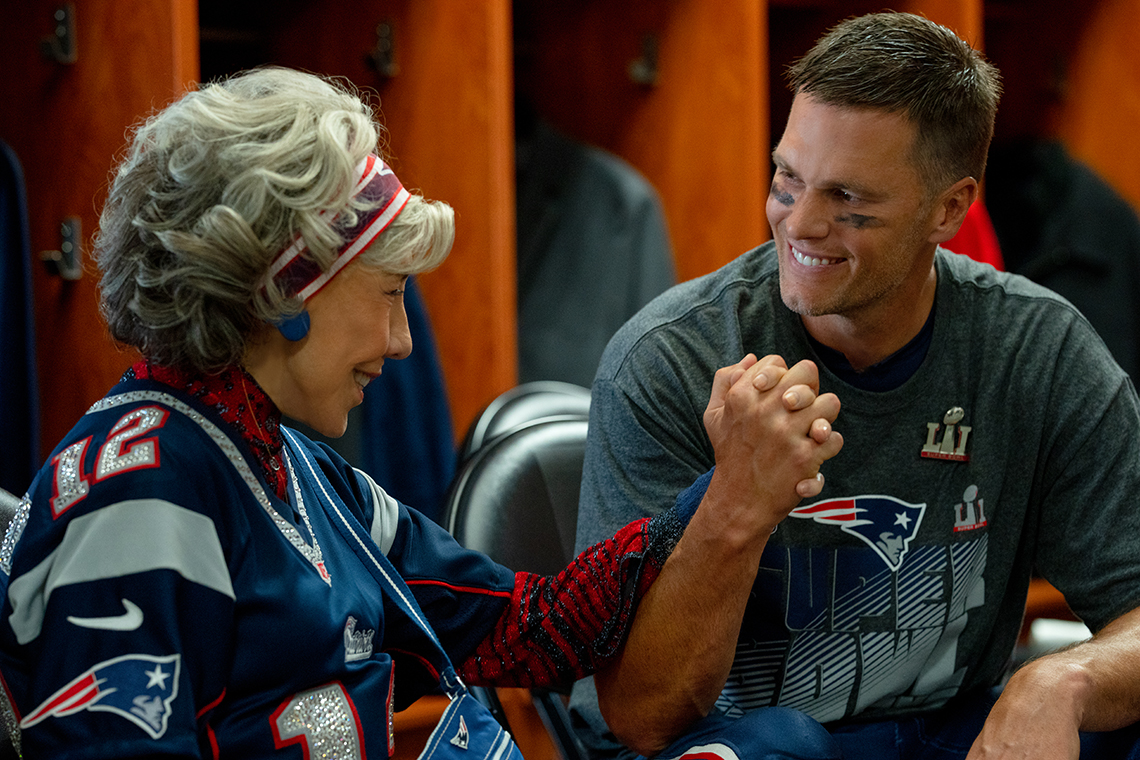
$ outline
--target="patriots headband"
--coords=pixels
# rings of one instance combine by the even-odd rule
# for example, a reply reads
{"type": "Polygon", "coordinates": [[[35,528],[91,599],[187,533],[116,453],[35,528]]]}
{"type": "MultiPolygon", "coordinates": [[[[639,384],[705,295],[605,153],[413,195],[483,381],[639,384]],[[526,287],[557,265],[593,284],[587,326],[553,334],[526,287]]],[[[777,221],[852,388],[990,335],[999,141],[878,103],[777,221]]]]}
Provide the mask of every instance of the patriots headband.
{"type": "Polygon", "coordinates": [[[334,223],[334,227],[344,240],[333,263],[328,270],[322,271],[318,263],[302,255],[308,248],[300,235],[275,258],[268,271],[267,279],[276,281],[287,296],[297,295],[306,302],[378,237],[404,208],[410,196],[392,170],[377,156],[369,155],[356,166],[359,177],[351,196],[375,203],[373,210],[358,213],[356,224],[350,225],[334,223]]]}

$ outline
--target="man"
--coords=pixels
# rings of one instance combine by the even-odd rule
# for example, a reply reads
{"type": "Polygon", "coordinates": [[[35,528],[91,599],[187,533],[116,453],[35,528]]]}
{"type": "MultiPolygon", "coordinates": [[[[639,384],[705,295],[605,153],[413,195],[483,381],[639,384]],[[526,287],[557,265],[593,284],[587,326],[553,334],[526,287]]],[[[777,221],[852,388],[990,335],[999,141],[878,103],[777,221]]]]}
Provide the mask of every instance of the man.
{"type": "MultiPolygon", "coordinates": [[[[660,510],[690,484],[708,500],[726,498],[699,418],[715,369],[748,351],[819,363],[819,389],[842,400],[843,451],[824,466],[825,486],[783,517],[761,508],[739,523],[734,541],[689,542],[670,559],[688,571],[648,593],[619,663],[575,691],[573,706],[587,742],[598,755],[883,758],[1064,758],[1113,757],[1106,745],[1131,746],[1135,735],[1120,730],[1140,719],[1140,555],[1140,512],[1132,504],[1140,483],[1140,406],[1134,389],[1085,319],[1060,298],[1026,281],[937,248],[956,233],[978,192],[1000,89],[997,71],[950,31],[912,14],[884,13],[848,20],[831,31],[789,71],[795,101],[773,157],[776,169],[766,209],[775,239],[710,275],[676,287],[643,309],[612,339],[595,380],[578,533],[583,546],[634,517],[660,510]],[[1091,641],[1023,666],[998,692],[1019,628],[1028,582],[1034,567],[1057,586],[1096,634],[1091,641]]],[[[753,372],[782,374],[784,363],[770,355],[753,372]]]]}

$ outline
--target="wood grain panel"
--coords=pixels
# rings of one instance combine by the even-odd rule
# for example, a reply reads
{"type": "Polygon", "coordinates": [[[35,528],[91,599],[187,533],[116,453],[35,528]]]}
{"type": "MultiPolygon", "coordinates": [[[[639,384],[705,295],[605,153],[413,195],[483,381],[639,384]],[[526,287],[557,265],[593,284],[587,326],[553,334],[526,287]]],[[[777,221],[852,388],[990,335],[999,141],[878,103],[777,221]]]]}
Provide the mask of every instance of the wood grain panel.
{"type": "Polygon", "coordinates": [[[407,39],[406,54],[400,56],[401,75],[387,88],[385,114],[392,131],[392,149],[402,162],[400,170],[429,196],[446,200],[457,209],[457,238],[455,248],[446,265],[422,279],[424,294],[430,308],[451,401],[456,431],[460,436],[481,408],[517,382],[512,81],[510,43],[510,8],[508,0],[468,3],[417,0],[409,3],[405,32],[397,31],[397,46],[407,39]]]}
{"type": "Polygon", "coordinates": [[[756,2],[709,3],[697,0],[674,4],[661,33],[659,45],[659,85],[643,107],[633,113],[618,148],[666,190],[663,196],[671,223],[677,228],[678,274],[684,280],[713,271],[770,236],[764,209],[768,185],[766,41],[766,16],[756,2]]]}
{"type": "Polygon", "coordinates": [[[457,216],[457,240],[450,258],[439,270],[420,278],[439,349],[457,435],[461,435],[481,407],[517,382],[515,294],[513,159],[510,47],[510,8],[506,0],[466,3],[431,0],[372,1],[330,0],[297,5],[296,12],[288,15],[273,40],[273,61],[342,76],[378,92],[394,167],[405,184],[455,207],[457,216]],[[365,65],[366,54],[376,45],[376,27],[382,22],[392,25],[398,74],[387,81],[365,65]]]}
{"type": "Polygon", "coordinates": [[[893,7],[898,10],[918,14],[949,28],[977,49],[982,49],[984,25],[983,0],[906,0],[893,7]]]}
{"type": "Polygon", "coordinates": [[[528,13],[519,19],[519,49],[528,62],[520,71],[519,89],[530,93],[539,112],[563,132],[622,156],[641,171],[657,189],[664,203],[680,279],[688,279],[715,269],[768,237],[763,208],[768,173],[765,62],[766,17],[758,0],[711,3],[689,0],[666,3],[642,0],[619,4],[596,0],[580,3],[537,2],[527,5],[528,13]],[[646,40],[657,47],[657,77],[655,85],[640,85],[630,78],[629,66],[644,57],[646,40]]]}
{"type": "Polygon", "coordinates": [[[116,0],[87,0],[76,11],[78,61],[67,66],[48,61],[38,52],[39,40],[52,32],[55,2],[31,0],[0,6],[0,29],[5,30],[5,43],[0,46],[0,65],[7,74],[0,79],[0,135],[13,147],[22,162],[27,186],[32,254],[60,247],[59,225],[67,215],[81,217],[87,270],[78,282],[66,282],[48,275],[36,260],[33,279],[40,385],[43,455],[47,454],[90,404],[105,394],[134,356],[113,346],[97,310],[97,274],[90,260],[91,242],[114,158],[124,146],[127,127],[154,109],[169,102],[197,77],[196,4],[187,0],[150,0],[136,3],[128,14],[116,0]]]}
{"type": "Polygon", "coordinates": [[[1140,143],[1136,139],[1136,129],[1140,122],[1140,52],[1136,40],[1136,31],[1140,26],[1140,4],[1134,0],[1101,0],[1088,7],[1089,17],[1083,27],[1077,31],[1076,44],[1071,61],[1066,91],[1070,95],[1061,106],[1057,119],[1057,131],[1075,157],[1086,162],[1136,208],[1140,210],[1140,143]]]}

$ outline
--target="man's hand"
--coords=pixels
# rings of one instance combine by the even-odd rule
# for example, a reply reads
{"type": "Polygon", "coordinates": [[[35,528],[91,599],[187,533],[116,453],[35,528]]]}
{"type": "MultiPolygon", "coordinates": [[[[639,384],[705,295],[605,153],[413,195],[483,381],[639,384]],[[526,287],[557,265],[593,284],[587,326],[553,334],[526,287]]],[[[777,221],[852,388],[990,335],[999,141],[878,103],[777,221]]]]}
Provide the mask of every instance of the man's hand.
{"type": "Polygon", "coordinates": [[[1075,702],[1077,696],[1072,687],[1079,687],[1080,675],[1078,670],[1067,671],[1064,666],[1053,669],[1046,658],[1018,671],[1010,680],[991,712],[967,756],[967,760],[1078,760],[1080,752],[1079,734],[1079,707],[1075,702]]]}
{"type": "Polygon", "coordinates": [[[769,356],[759,361],[751,353],[737,364],[717,371],[703,421],[716,454],[717,470],[708,490],[731,495],[731,502],[754,508],[759,506],[765,511],[756,517],[766,521],[769,532],[804,498],[818,495],[823,488],[822,463],[836,454],[842,446],[842,436],[831,428],[841,407],[835,394],[819,395],[818,370],[812,361],[801,361],[789,370],[781,356],[769,356]]]}
{"type": "Polygon", "coordinates": [[[1046,760],[1077,760],[1080,753],[1079,731],[1099,732],[1119,729],[1140,721],[1140,607],[1122,615],[1107,625],[1091,639],[1034,660],[1015,672],[1005,686],[966,760],[1009,760],[1027,758],[1046,760]]]}
{"type": "Polygon", "coordinates": [[[717,371],[703,420],[716,456],[716,468],[700,505],[658,578],[641,603],[620,659],[596,676],[601,711],[616,737],[639,754],[650,756],[659,752],[690,723],[710,712],[731,668],[742,619],[763,551],[771,532],[804,497],[818,494],[823,484],[819,465],[838,452],[843,440],[831,427],[839,412],[839,400],[832,394],[819,395],[817,368],[810,362],[801,362],[790,369],[779,356],[758,360],[750,354],[737,364],[717,371]]]}

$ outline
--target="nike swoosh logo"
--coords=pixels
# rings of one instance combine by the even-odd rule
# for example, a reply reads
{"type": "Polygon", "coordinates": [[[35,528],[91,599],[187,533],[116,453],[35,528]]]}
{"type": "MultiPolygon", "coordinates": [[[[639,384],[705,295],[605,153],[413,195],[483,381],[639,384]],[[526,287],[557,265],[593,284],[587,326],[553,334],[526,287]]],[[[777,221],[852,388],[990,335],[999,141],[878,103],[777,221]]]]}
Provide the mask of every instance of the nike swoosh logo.
{"type": "Polygon", "coordinates": [[[142,624],[144,617],[142,610],[129,600],[124,598],[121,602],[126,610],[123,614],[115,616],[95,617],[85,618],[70,616],[66,619],[71,623],[81,627],[94,629],[118,631],[130,631],[138,629],[142,624]]]}

